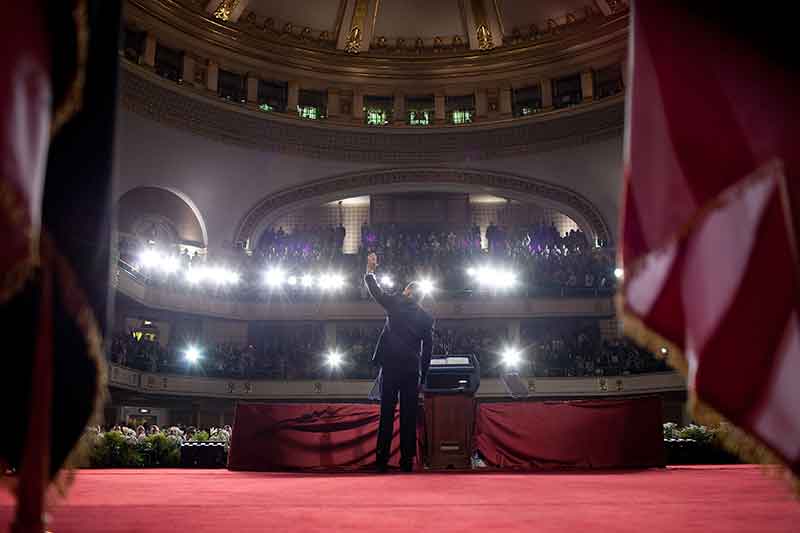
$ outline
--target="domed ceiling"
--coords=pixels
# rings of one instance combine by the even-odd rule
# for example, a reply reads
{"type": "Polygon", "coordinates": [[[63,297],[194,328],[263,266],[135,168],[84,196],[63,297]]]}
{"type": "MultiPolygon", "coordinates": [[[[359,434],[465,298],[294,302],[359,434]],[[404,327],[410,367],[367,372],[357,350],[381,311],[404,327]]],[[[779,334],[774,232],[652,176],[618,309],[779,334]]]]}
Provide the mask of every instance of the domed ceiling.
{"type": "Polygon", "coordinates": [[[337,48],[356,53],[369,51],[440,48],[444,50],[458,48],[487,50],[548,34],[596,16],[610,16],[627,8],[628,0],[428,0],[211,0],[205,4],[205,11],[228,24],[241,20],[278,31],[299,34],[323,41],[335,42],[337,48]]]}

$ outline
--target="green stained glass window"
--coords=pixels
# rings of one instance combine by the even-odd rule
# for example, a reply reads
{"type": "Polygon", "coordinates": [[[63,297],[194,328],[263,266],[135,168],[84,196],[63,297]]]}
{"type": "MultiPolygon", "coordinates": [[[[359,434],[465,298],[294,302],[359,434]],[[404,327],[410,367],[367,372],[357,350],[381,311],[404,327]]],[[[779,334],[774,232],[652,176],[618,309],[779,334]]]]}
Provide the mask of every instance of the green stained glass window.
{"type": "Polygon", "coordinates": [[[425,110],[419,110],[415,111],[409,111],[409,124],[415,126],[426,126],[430,124],[430,112],[425,110]]]}
{"type": "Polygon", "coordinates": [[[471,123],[473,120],[474,112],[471,110],[454,110],[452,113],[452,122],[457,125],[471,123]]]}
{"type": "Polygon", "coordinates": [[[298,106],[298,114],[301,118],[306,119],[315,120],[319,119],[319,111],[316,107],[310,106],[298,106]]]}
{"type": "Polygon", "coordinates": [[[366,123],[369,125],[384,125],[388,123],[386,111],[381,109],[366,109],[366,123]]]}

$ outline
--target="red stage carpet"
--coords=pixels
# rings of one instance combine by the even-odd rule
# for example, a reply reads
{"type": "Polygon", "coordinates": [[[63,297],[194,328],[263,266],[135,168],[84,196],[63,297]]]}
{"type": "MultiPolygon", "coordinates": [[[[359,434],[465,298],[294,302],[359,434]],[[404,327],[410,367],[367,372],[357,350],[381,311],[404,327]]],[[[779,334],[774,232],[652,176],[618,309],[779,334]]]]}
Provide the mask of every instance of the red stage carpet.
{"type": "MultiPolygon", "coordinates": [[[[723,467],[682,467],[636,471],[545,473],[417,473],[408,475],[257,473],[218,470],[81,470],[67,501],[53,510],[53,532],[59,533],[174,531],[225,533],[273,531],[369,531],[506,532],[600,531],[621,532],[798,532],[800,502],[794,500],[784,483],[765,476],[757,466],[727,466],[723,467]]],[[[12,510],[10,496],[0,493],[0,531],[5,532],[12,510]]]]}

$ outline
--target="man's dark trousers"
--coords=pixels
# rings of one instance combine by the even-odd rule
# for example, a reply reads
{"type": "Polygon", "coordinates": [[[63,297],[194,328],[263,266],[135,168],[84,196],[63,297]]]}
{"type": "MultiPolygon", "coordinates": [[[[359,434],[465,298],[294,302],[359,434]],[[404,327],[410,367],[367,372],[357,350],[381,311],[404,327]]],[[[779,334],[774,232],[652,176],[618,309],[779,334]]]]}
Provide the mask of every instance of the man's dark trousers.
{"type": "Polygon", "coordinates": [[[394,416],[398,395],[400,403],[400,438],[401,464],[410,465],[416,453],[416,434],[418,399],[418,386],[419,380],[418,373],[406,373],[388,372],[384,369],[382,373],[381,408],[377,452],[377,465],[384,465],[388,463],[391,450],[394,416]]]}

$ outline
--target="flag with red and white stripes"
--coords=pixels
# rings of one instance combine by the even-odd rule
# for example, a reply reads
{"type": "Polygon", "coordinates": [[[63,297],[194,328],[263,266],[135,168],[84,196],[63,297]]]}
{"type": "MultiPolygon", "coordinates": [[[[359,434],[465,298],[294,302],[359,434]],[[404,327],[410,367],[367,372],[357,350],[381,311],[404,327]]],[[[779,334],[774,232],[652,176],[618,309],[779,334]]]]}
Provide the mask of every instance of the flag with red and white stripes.
{"type": "Polygon", "coordinates": [[[798,187],[791,180],[800,177],[800,104],[800,72],[782,42],[787,36],[767,33],[757,20],[746,20],[721,3],[641,0],[634,4],[632,14],[621,245],[625,277],[620,299],[627,332],[655,348],[665,342],[679,350],[678,364],[684,368],[691,394],[752,435],[800,475],[800,313],[796,232],[798,187]]]}

